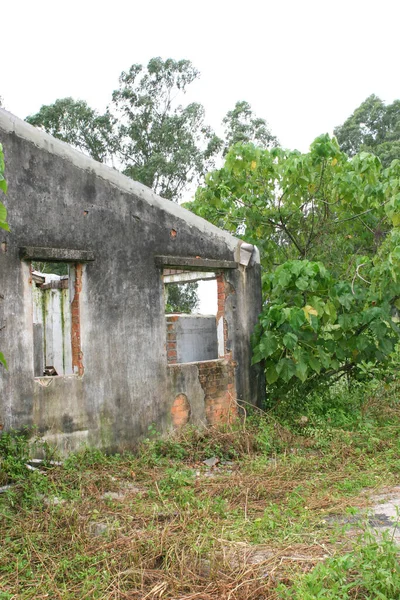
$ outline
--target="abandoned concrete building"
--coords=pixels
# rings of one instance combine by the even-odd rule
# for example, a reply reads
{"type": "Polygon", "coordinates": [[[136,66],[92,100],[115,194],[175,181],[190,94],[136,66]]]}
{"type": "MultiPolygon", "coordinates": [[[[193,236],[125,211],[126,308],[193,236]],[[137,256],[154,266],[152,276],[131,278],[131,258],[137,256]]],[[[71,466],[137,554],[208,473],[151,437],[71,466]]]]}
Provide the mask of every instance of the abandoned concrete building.
{"type": "Polygon", "coordinates": [[[4,148],[8,194],[2,198],[7,207],[10,232],[2,232],[0,255],[0,346],[9,366],[0,372],[0,425],[6,429],[34,428],[64,453],[86,444],[111,450],[131,449],[152,425],[161,432],[189,423],[213,424],[235,418],[240,403],[261,404],[265,387],[261,368],[251,365],[250,337],[261,308],[260,266],[257,249],[246,244],[172,202],[158,197],[148,188],[99,163],[0,109],[0,141],[4,148]],[[212,281],[216,308],[212,316],[165,314],[164,289],[170,282],[212,281]]]}

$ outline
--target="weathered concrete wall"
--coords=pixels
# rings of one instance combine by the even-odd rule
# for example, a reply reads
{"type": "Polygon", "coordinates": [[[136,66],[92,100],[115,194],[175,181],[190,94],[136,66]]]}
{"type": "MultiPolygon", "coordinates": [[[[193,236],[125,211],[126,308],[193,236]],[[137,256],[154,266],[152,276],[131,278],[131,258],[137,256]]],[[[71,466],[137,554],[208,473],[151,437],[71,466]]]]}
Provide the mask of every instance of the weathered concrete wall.
{"type": "MultiPolygon", "coordinates": [[[[162,272],[158,256],[177,257],[169,267],[181,269],[184,257],[192,257],[190,268],[199,263],[200,271],[209,270],[223,272],[226,291],[224,311],[227,361],[233,374],[235,396],[250,403],[261,403],[263,393],[259,369],[250,366],[249,337],[261,308],[260,271],[256,249],[247,268],[239,263],[239,241],[175,204],[160,198],[145,187],[96,162],[0,109],[0,140],[4,148],[9,189],[5,202],[9,211],[10,232],[1,232],[0,283],[0,347],[8,360],[8,370],[0,373],[0,421],[7,429],[34,425],[66,449],[73,449],[85,442],[111,449],[131,448],[153,422],[161,430],[171,426],[171,406],[183,383],[171,388],[167,351],[162,272]],[[49,255],[77,266],[77,288],[71,312],[71,347],[75,374],[67,377],[34,378],[32,277],[29,259],[49,260],[49,255]],[[45,257],[37,250],[41,246],[49,249],[45,257]],[[23,261],[20,250],[27,247],[23,261]]],[[[206,408],[199,407],[191,412],[199,420],[206,408]]],[[[193,385],[202,388],[199,375],[193,385]]]]}
{"type": "Polygon", "coordinates": [[[175,314],[166,315],[167,333],[167,352],[168,362],[186,363],[200,361],[213,360],[218,357],[218,346],[216,322],[215,316],[175,314]]]}
{"type": "Polygon", "coordinates": [[[231,422],[238,415],[238,409],[235,385],[234,365],[231,361],[222,359],[194,363],[168,365],[169,383],[170,413],[171,422],[174,427],[179,427],[188,423],[210,425],[217,425],[221,423],[231,422]]]}
{"type": "Polygon", "coordinates": [[[72,362],[71,333],[71,315],[69,282],[68,278],[62,279],[58,276],[43,275],[45,281],[44,286],[39,286],[32,281],[34,344],[34,360],[35,364],[34,371],[34,376],[42,376],[45,366],[53,366],[58,375],[69,375],[73,373],[72,362]],[[52,287],[46,283],[51,281],[58,286],[52,287]]]}

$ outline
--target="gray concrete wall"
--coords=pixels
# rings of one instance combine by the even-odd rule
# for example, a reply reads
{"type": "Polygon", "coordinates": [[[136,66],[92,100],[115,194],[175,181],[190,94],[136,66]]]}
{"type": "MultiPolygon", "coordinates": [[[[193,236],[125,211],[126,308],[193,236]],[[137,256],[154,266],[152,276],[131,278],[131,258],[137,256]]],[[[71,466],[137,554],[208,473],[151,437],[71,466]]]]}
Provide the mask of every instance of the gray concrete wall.
{"type": "MultiPolygon", "coordinates": [[[[213,360],[218,358],[218,346],[216,320],[215,316],[178,314],[178,320],[174,322],[176,337],[177,363],[186,363],[200,361],[213,360]]],[[[168,314],[166,318],[167,323],[173,321],[168,314]]]]}
{"type": "MultiPolygon", "coordinates": [[[[0,333],[0,347],[8,362],[8,370],[0,372],[0,422],[7,429],[34,425],[49,438],[70,450],[85,442],[112,450],[133,447],[152,422],[161,430],[170,427],[170,396],[180,391],[171,390],[168,373],[162,271],[155,257],[161,255],[232,261],[239,260],[239,241],[179,206],[155,195],[149,189],[94,161],[0,109],[0,141],[4,147],[8,193],[4,200],[9,212],[10,232],[1,232],[0,271],[0,325],[5,327],[0,333]],[[84,264],[80,297],[80,331],[84,375],[34,379],[34,342],[32,281],[29,261],[21,260],[20,247],[45,247],[58,250],[55,255],[64,260],[90,251],[95,259],[84,264]]],[[[262,398],[259,369],[250,367],[250,335],[261,307],[259,263],[255,251],[250,265],[225,271],[234,292],[227,308],[229,341],[235,366],[236,394],[248,402],[259,403],[262,398]]]]}

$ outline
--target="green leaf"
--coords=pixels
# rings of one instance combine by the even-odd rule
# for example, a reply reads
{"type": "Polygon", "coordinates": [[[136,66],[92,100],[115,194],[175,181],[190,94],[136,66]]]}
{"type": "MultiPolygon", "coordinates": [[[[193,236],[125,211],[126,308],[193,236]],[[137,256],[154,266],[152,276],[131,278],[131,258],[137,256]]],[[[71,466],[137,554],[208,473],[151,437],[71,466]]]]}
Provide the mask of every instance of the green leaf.
{"type": "Polygon", "coordinates": [[[379,340],[379,347],[383,354],[388,355],[393,351],[393,340],[386,338],[384,338],[379,340]]]}
{"type": "Polygon", "coordinates": [[[305,315],[303,310],[298,308],[292,308],[290,313],[289,322],[290,325],[293,329],[297,330],[301,328],[301,327],[306,321],[305,315]]]}
{"type": "Polygon", "coordinates": [[[7,210],[3,203],[0,202],[0,228],[4,229],[8,231],[9,231],[9,227],[7,221],[7,210]]]}
{"type": "Polygon", "coordinates": [[[318,360],[318,358],[313,355],[310,355],[309,358],[309,364],[312,370],[319,374],[321,370],[321,365],[322,367],[320,360],[318,360]]]}
{"type": "Polygon", "coordinates": [[[7,364],[4,356],[2,352],[0,352],[0,363],[4,365],[3,366],[7,369],[7,364]]]}
{"type": "Polygon", "coordinates": [[[329,317],[331,323],[335,322],[337,318],[337,312],[334,304],[330,301],[328,301],[325,305],[325,312],[329,317]]]}
{"type": "Polygon", "coordinates": [[[296,282],[295,284],[297,288],[303,291],[309,288],[309,279],[304,277],[299,277],[296,282]]]}
{"type": "Polygon", "coordinates": [[[289,283],[291,279],[291,275],[292,276],[290,272],[282,269],[279,273],[278,276],[278,284],[283,287],[286,287],[289,283]]]}
{"type": "Polygon", "coordinates": [[[283,338],[283,343],[288,350],[293,350],[296,346],[298,341],[298,337],[294,334],[289,332],[290,333],[285,334],[283,338]]]}
{"type": "Polygon", "coordinates": [[[0,202],[0,221],[5,222],[7,221],[7,210],[4,204],[0,202]]]}
{"type": "Polygon", "coordinates": [[[275,335],[271,331],[267,331],[262,337],[259,346],[260,352],[263,357],[267,358],[271,355],[277,350],[278,346],[278,341],[275,335]]]}
{"type": "Polygon", "coordinates": [[[296,366],[292,359],[287,358],[283,358],[278,362],[276,366],[276,370],[278,373],[280,378],[287,383],[296,373],[296,366]]]}
{"type": "Polygon", "coordinates": [[[346,314],[348,313],[344,313],[338,316],[338,322],[341,327],[344,331],[346,331],[352,328],[353,324],[352,315],[346,314]]]}
{"type": "Polygon", "coordinates": [[[339,303],[343,306],[348,310],[350,310],[352,305],[354,301],[354,297],[350,293],[346,293],[339,296],[338,297],[339,303]]]}
{"type": "Polygon", "coordinates": [[[298,362],[296,366],[296,376],[303,382],[307,379],[308,367],[308,365],[304,362],[298,362]]]}
{"type": "Polygon", "coordinates": [[[319,346],[317,349],[318,354],[322,365],[325,369],[329,368],[331,365],[331,359],[329,354],[327,353],[319,346]]]}
{"type": "Polygon", "coordinates": [[[266,377],[268,384],[272,384],[276,382],[277,381],[279,377],[279,373],[278,373],[275,365],[276,364],[271,361],[267,361],[266,366],[266,377]]]}

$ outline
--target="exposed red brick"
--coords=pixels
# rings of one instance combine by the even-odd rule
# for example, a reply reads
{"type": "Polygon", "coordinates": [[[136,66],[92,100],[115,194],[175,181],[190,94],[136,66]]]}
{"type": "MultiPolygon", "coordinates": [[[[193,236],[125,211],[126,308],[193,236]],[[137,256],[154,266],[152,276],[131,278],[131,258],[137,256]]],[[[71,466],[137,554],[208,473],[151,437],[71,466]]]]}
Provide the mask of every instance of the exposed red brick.
{"type": "Polygon", "coordinates": [[[234,371],[234,367],[231,361],[222,360],[200,363],[198,363],[199,375],[199,381],[205,394],[205,409],[207,422],[212,425],[220,423],[231,423],[238,415],[235,387],[234,371]]]}
{"type": "Polygon", "coordinates": [[[168,351],[167,349],[167,360],[169,364],[173,364],[177,363],[177,354],[176,350],[169,349],[168,351]]]}
{"type": "Polygon", "coordinates": [[[80,294],[82,290],[82,264],[75,264],[75,291],[74,298],[71,304],[71,312],[72,316],[71,331],[72,359],[72,365],[74,372],[78,372],[78,375],[83,375],[84,371],[83,362],[83,354],[81,348],[80,319],[80,294]]]}
{"type": "Polygon", "coordinates": [[[184,394],[178,394],[175,399],[172,405],[171,410],[172,424],[177,428],[181,427],[185,425],[189,422],[190,418],[191,410],[190,404],[186,395],[184,394]]]}

